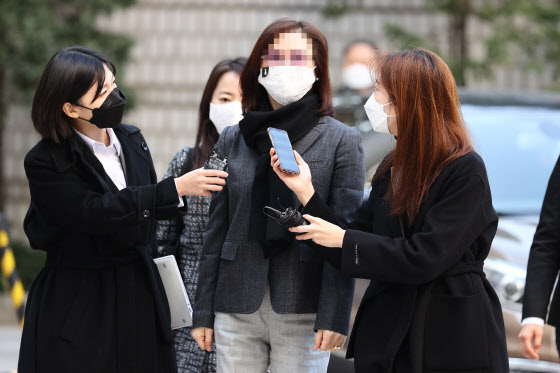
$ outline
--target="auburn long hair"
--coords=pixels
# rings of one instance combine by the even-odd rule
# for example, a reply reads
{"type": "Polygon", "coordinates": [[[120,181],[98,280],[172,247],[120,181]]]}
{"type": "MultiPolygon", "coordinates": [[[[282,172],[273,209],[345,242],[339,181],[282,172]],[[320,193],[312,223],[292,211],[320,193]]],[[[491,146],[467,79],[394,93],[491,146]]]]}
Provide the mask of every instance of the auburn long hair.
{"type": "Polygon", "coordinates": [[[374,179],[375,180],[392,168],[392,174],[387,196],[392,202],[392,216],[407,217],[409,224],[413,223],[430,188],[443,169],[454,160],[472,151],[472,143],[461,113],[455,80],[450,70],[443,60],[433,52],[422,49],[395,52],[376,59],[373,66],[378,81],[386,90],[396,112],[398,139],[395,150],[381,166],[374,179]]]}
{"type": "Polygon", "coordinates": [[[313,50],[313,59],[316,66],[315,71],[319,80],[314,83],[313,88],[317,93],[320,98],[321,105],[317,113],[320,116],[328,115],[333,116],[335,112],[332,102],[332,93],[330,81],[328,61],[328,45],[326,37],[317,27],[306,21],[298,21],[288,18],[283,18],[275,21],[268,26],[260,35],[245,65],[240,77],[240,83],[243,94],[242,105],[244,114],[250,111],[256,111],[261,98],[267,96],[267,92],[258,80],[262,58],[268,48],[269,44],[274,44],[274,38],[280,34],[292,31],[298,31],[306,34],[307,38],[312,40],[313,50]]]}

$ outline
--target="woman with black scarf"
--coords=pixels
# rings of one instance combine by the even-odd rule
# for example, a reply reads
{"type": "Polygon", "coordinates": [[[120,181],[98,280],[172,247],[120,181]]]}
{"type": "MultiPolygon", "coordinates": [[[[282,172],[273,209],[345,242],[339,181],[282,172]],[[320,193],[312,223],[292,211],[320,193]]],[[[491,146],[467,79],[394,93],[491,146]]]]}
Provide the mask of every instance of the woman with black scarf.
{"type": "Polygon", "coordinates": [[[324,262],[307,247],[299,244],[288,231],[263,213],[264,206],[298,208],[300,203],[269,166],[271,144],[266,130],[269,126],[286,131],[294,148],[310,165],[317,190],[333,210],[342,215],[358,207],[362,198],[365,173],[360,133],[334,120],[328,69],[328,50],[325,36],[309,22],[280,19],[268,26],[260,36],[245,66],[240,79],[245,117],[239,124],[225,129],[217,144],[219,154],[228,159],[228,185],[211,200],[209,220],[200,265],[194,314],[193,336],[201,348],[211,350],[216,332],[218,370],[225,372],[265,372],[269,366],[273,372],[326,372],[329,358],[329,351],[339,349],[345,341],[348,330],[354,284],[352,280],[324,262]]]}

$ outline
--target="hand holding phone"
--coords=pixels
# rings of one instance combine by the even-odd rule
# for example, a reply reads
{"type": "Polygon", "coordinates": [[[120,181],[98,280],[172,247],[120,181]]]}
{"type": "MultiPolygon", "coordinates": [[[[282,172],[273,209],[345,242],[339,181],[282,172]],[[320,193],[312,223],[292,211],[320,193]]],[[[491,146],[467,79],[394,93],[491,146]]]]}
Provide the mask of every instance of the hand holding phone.
{"type": "Polygon", "coordinates": [[[294,154],[288,135],[286,131],[270,127],[267,130],[269,137],[278,157],[280,163],[280,167],[281,171],[291,173],[298,175],[300,171],[296,160],[294,154]]]}
{"type": "Polygon", "coordinates": [[[305,206],[314,193],[315,192],[313,187],[311,171],[308,165],[296,151],[293,151],[299,170],[298,174],[283,171],[280,167],[280,161],[275,149],[271,147],[270,151],[271,161],[271,165],[274,171],[280,179],[285,183],[288,188],[294,192],[301,203],[305,206]]]}

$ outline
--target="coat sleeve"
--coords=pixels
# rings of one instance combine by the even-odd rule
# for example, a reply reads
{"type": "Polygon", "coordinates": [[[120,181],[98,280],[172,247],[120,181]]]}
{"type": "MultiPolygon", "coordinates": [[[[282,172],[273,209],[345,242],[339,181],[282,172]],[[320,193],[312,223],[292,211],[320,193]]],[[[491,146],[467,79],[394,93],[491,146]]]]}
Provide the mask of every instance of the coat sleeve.
{"type": "Polygon", "coordinates": [[[341,267],[343,272],[355,277],[372,279],[394,283],[418,285],[432,281],[458,262],[475,240],[491,224],[497,225],[497,218],[489,224],[486,217],[490,215],[490,211],[484,211],[487,206],[487,184],[478,173],[457,178],[443,191],[441,197],[427,212],[419,230],[411,235],[409,239],[403,238],[392,238],[350,229],[346,231],[343,242],[341,267]]]}
{"type": "MultiPolygon", "coordinates": [[[[365,175],[365,170],[361,134],[355,129],[348,129],[337,146],[329,195],[329,204],[332,210],[346,222],[351,212],[356,210],[363,198],[363,190],[365,175]]],[[[323,273],[317,315],[314,330],[322,329],[334,331],[348,336],[349,322],[355,283],[354,279],[342,273],[326,261],[323,266],[323,273]]]]}
{"type": "MultiPolygon", "coordinates": [[[[199,273],[193,313],[193,327],[204,327],[213,328],[214,322],[214,298],[216,290],[219,271],[221,251],[227,233],[229,229],[229,195],[227,183],[222,190],[212,196],[209,208],[209,218],[204,237],[204,242],[199,267],[199,273]]],[[[231,127],[226,127],[222,133],[217,143],[218,151],[219,154],[229,154],[225,150],[225,140],[228,136],[228,132],[231,127]]]]}
{"type": "MultiPolygon", "coordinates": [[[[371,232],[373,224],[373,210],[371,206],[371,201],[374,195],[372,192],[367,201],[363,201],[358,210],[352,214],[347,225],[342,219],[334,213],[332,209],[325,203],[316,192],[302,210],[302,214],[306,214],[323,219],[337,225],[345,230],[350,228],[365,232],[371,232]]],[[[338,248],[331,248],[315,244],[312,240],[306,240],[305,243],[314,249],[335,268],[341,270],[341,250],[338,248]]]]}
{"type": "Polygon", "coordinates": [[[38,214],[58,225],[81,232],[99,234],[117,232],[124,227],[157,219],[169,219],[180,212],[177,206],[178,194],[172,176],[156,184],[144,186],[130,186],[116,193],[95,191],[92,187],[92,175],[82,168],[76,167],[64,172],[58,171],[48,153],[31,152],[25,157],[24,166],[29,185],[31,197],[31,207],[38,214]]]}
{"type": "Polygon", "coordinates": [[[559,158],[550,177],[541,212],[540,219],[533,241],[530,252],[528,263],[525,291],[523,302],[523,318],[532,317],[546,318],[550,298],[560,267],[560,158],[559,158]]]}
{"type": "MultiPolygon", "coordinates": [[[[158,248],[158,254],[161,256],[178,254],[177,250],[179,249],[178,241],[183,229],[183,218],[179,216],[172,219],[158,221],[156,233],[158,248]]],[[[175,178],[181,176],[181,172],[189,154],[189,148],[183,148],[177,152],[170,162],[167,170],[163,177],[163,179],[170,177],[175,178]]]]}

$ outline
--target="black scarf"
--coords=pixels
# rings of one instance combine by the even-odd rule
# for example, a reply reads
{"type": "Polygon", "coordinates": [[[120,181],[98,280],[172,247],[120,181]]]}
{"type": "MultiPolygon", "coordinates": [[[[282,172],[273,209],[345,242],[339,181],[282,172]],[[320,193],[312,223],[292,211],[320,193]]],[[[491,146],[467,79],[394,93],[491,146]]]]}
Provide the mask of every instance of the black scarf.
{"type": "Polygon", "coordinates": [[[279,209],[278,200],[285,207],[292,206],[293,194],[277,176],[270,165],[269,151],[272,146],[267,131],[268,126],[285,130],[293,144],[303,137],[314,127],[318,124],[319,118],[317,112],[320,107],[319,96],[312,90],[299,100],[276,110],[273,110],[267,96],[262,98],[257,111],[249,111],[239,123],[241,133],[247,146],[258,154],[254,180],[251,192],[251,209],[249,229],[249,241],[259,241],[265,257],[274,256],[289,245],[294,238],[288,231],[263,213],[263,208],[267,205],[279,209]]]}

